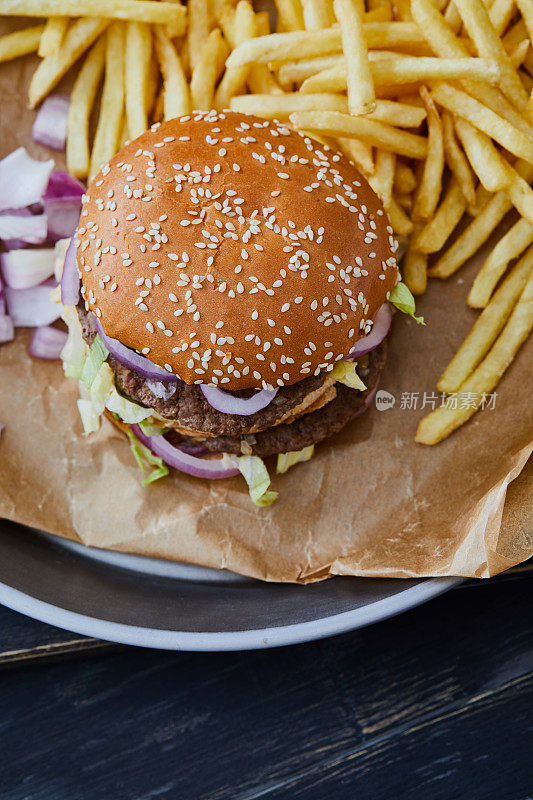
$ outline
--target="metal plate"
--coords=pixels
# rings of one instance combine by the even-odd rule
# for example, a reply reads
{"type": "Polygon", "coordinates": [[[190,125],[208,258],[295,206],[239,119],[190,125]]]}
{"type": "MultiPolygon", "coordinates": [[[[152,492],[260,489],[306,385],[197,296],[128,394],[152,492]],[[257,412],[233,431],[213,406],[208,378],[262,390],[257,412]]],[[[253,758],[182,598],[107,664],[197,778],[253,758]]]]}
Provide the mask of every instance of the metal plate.
{"type": "Polygon", "coordinates": [[[41,621],[89,636],[128,644],[172,650],[210,651],[239,650],[278,646],[307,641],[362,627],[420,604],[450,588],[458,579],[401,580],[385,579],[337,578],[306,586],[271,584],[248,579],[227,572],[84,547],[54,536],[39,533],[5,521],[0,521],[0,603],[41,621]]]}

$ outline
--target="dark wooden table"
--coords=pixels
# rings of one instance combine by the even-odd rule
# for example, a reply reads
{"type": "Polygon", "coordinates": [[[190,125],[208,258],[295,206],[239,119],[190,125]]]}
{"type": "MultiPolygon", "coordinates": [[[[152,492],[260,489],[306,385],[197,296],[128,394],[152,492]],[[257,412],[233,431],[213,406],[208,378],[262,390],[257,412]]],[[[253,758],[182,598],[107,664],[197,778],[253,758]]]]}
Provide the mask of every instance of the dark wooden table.
{"type": "Polygon", "coordinates": [[[532,565],[528,565],[487,582],[468,582],[424,606],[374,626],[328,640],[275,650],[221,654],[169,653],[118,646],[66,633],[0,608],[0,800],[271,800],[402,800],[407,797],[434,800],[523,800],[533,797],[533,686],[532,565]]]}

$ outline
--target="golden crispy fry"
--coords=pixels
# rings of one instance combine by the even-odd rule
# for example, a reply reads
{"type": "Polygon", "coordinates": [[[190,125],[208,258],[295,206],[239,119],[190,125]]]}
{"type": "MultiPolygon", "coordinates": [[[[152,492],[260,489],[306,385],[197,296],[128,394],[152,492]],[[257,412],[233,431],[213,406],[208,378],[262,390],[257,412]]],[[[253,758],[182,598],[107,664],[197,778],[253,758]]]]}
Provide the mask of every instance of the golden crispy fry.
{"type": "Polygon", "coordinates": [[[509,176],[505,161],[494,146],[489,136],[478,130],[465,120],[458,117],[456,121],[456,129],[471,166],[485,188],[493,192],[499,191],[507,186],[509,182],[509,176]]]}
{"type": "Polygon", "coordinates": [[[416,159],[424,159],[427,155],[427,142],[425,138],[405,131],[399,130],[380,122],[362,117],[356,117],[334,111],[301,111],[291,115],[290,120],[296,128],[321,132],[331,136],[340,136],[359,139],[371,145],[402,155],[416,159]]]}
{"type": "Polygon", "coordinates": [[[309,77],[323,71],[341,65],[345,72],[344,56],[341,54],[332,54],[334,55],[319,56],[311,58],[304,58],[293,61],[288,61],[280,65],[278,72],[278,79],[282,87],[289,89],[293,83],[300,83],[304,81],[309,77]]]}
{"type": "Polygon", "coordinates": [[[108,28],[106,34],[106,48],[105,77],[98,122],[91,156],[90,179],[96,174],[103,164],[109,160],[118,150],[119,140],[123,122],[124,94],[125,27],[123,22],[114,22],[108,28]]]}
{"type": "MultiPolygon", "coordinates": [[[[185,33],[186,23],[186,17],[181,16],[172,22],[165,24],[165,33],[170,39],[174,39],[181,36],[185,33]]],[[[169,2],[176,5],[181,6],[181,0],[166,0],[169,2]]]]}
{"type": "Polygon", "coordinates": [[[304,29],[304,22],[302,6],[300,0],[275,0],[275,4],[277,8],[280,23],[285,31],[296,31],[304,29]]]}
{"type": "Polygon", "coordinates": [[[287,119],[292,113],[300,111],[326,110],[348,112],[346,98],[331,94],[302,95],[298,92],[277,95],[242,95],[231,98],[230,106],[232,110],[253,114],[269,119],[287,119]]]}
{"type": "MultiPolygon", "coordinates": [[[[226,69],[215,95],[215,107],[219,109],[229,108],[231,98],[243,92],[245,88],[250,67],[246,65],[226,69]]],[[[234,41],[236,46],[249,39],[254,38],[257,34],[256,18],[252,7],[248,0],[240,0],[235,10],[233,19],[234,41]]]]}
{"type": "Polygon", "coordinates": [[[172,23],[181,22],[180,31],[184,32],[186,12],[184,7],[168,2],[149,0],[0,0],[0,15],[30,16],[43,17],[63,16],[78,17],[82,16],[91,17],[104,17],[125,20],[141,21],[149,23],[172,23]]]}
{"type": "MultiPolygon", "coordinates": [[[[319,31],[300,31],[272,34],[247,41],[234,50],[228,59],[228,66],[237,66],[255,62],[262,63],[279,62],[302,58],[308,58],[341,52],[341,33],[339,28],[333,27],[319,31]]],[[[395,22],[385,23],[363,23],[363,29],[368,46],[381,49],[401,45],[411,45],[425,41],[419,29],[414,23],[395,22]]]]}
{"type": "Polygon", "coordinates": [[[510,261],[519,256],[528,247],[533,243],[533,227],[524,219],[520,219],[500,240],[490,253],[476,277],[468,296],[468,302],[471,307],[478,308],[483,308],[488,304],[495,287],[507,268],[510,261]]]}
{"type": "Polygon", "coordinates": [[[348,139],[340,137],[337,141],[338,146],[343,153],[356,165],[367,178],[373,174],[375,167],[372,152],[372,147],[365,143],[354,139],[348,139]]]}
{"type": "Polygon", "coordinates": [[[420,229],[420,222],[414,226],[413,235],[409,242],[402,264],[402,276],[403,280],[414,296],[422,295],[425,291],[427,286],[427,267],[428,257],[426,254],[416,250],[414,246],[414,242],[420,229]]]}
{"type": "Polygon", "coordinates": [[[418,189],[416,194],[412,217],[414,221],[421,221],[429,219],[433,215],[438,203],[442,186],[442,177],[444,166],[444,156],[443,133],[441,120],[437,110],[425,86],[421,86],[420,94],[425,105],[428,119],[428,151],[418,189]]]}
{"type": "MultiPolygon", "coordinates": [[[[496,84],[499,79],[500,73],[497,62],[476,58],[419,58],[400,55],[394,58],[371,60],[370,65],[373,80],[376,87],[396,84],[400,85],[420,81],[439,79],[454,79],[464,78],[496,84]]],[[[345,65],[340,61],[331,67],[309,77],[302,87],[302,91],[344,91],[347,85],[345,65]]]]}
{"type": "Polygon", "coordinates": [[[408,103],[404,103],[383,99],[377,99],[374,111],[367,115],[367,118],[384,122],[392,126],[401,127],[415,128],[419,127],[426,117],[426,111],[423,107],[419,107],[408,103]]]}
{"type": "Polygon", "coordinates": [[[78,178],[86,178],[89,171],[89,121],[99,84],[104,70],[106,45],[105,37],[101,37],[93,46],[77,76],[71,95],[68,116],[66,154],[68,171],[78,178]]]}
{"type": "Polygon", "coordinates": [[[529,182],[525,180],[509,165],[506,166],[510,177],[510,181],[506,189],[506,193],[511,200],[514,206],[521,216],[528,220],[528,222],[533,226],[533,191],[529,182]]]}
{"type": "Polygon", "coordinates": [[[394,179],[393,187],[395,192],[399,194],[409,194],[414,191],[417,185],[417,179],[412,169],[404,163],[396,159],[394,179]]]}
{"type": "MultiPolygon", "coordinates": [[[[160,81],[161,77],[158,60],[154,58],[150,63],[150,67],[147,79],[146,88],[145,104],[149,120],[153,111],[158,93],[160,89],[160,81]]],[[[161,26],[161,29],[166,32],[166,26],[161,26]]]]}
{"type": "Polygon", "coordinates": [[[499,143],[509,151],[533,164],[533,140],[477,100],[464,92],[442,82],[433,89],[432,96],[435,102],[452,112],[458,115],[499,143]]]}
{"type": "Polygon", "coordinates": [[[457,10],[454,0],[450,0],[446,9],[444,13],[444,18],[448,25],[456,35],[460,30],[462,25],[462,21],[460,16],[457,10]]]}
{"type": "Polygon", "coordinates": [[[306,30],[318,30],[329,27],[333,21],[332,5],[330,0],[302,0],[304,23],[306,30]]]}
{"type": "Polygon", "coordinates": [[[360,0],[334,0],[333,4],[335,14],[340,24],[343,50],[346,62],[346,67],[348,102],[349,109],[352,114],[369,114],[375,107],[375,94],[367,48],[363,27],[364,3],[360,0]]]}
{"type": "Polygon", "coordinates": [[[39,44],[38,55],[43,58],[50,55],[54,55],[59,49],[68,28],[70,19],[66,16],[58,16],[54,17],[50,17],[47,21],[39,44]]]}
{"type": "Polygon", "coordinates": [[[456,179],[452,178],[442,200],[433,217],[424,226],[419,228],[413,246],[420,252],[428,254],[436,252],[442,249],[451,234],[461,219],[466,209],[466,201],[461,187],[456,179]]]}
{"type": "Polygon", "coordinates": [[[419,26],[421,31],[424,31],[428,42],[432,50],[437,54],[445,58],[458,58],[469,55],[467,48],[461,43],[448,23],[431,0],[412,0],[411,7],[413,17],[419,26]]]}
{"type": "Polygon", "coordinates": [[[187,7],[188,11],[187,44],[189,60],[192,71],[199,60],[203,45],[207,39],[211,28],[210,24],[208,0],[189,0],[187,7]]]}
{"type": "Polygon", "coordinates": [[[368,179],[372,188],[380,197],[385,208],[389,207],[392,200],[392,192],[396,158],[395,154],[382,150],[378,150],[376,154],[374,173],[368,179]]]}
{"type": "Polygon", "coordinates": [[[126,37],[126,51],[125,74],[126,93],[125,97],[129,136],[135,138],[145,131],[148,126],[146,99],[149,74],[152,55],[152,36],[150,26],[137,22],[131,22],[127,24],[126,37]]]}
{"type": "Polygon", "coordinates": [[[510,23],[515,13],[516,8],[515,4],[516,0],[494,0],[494,1],[488,10],[491,23],[498,36],[502,36],[510,23]]]}
{"type": "Polygon", "coordinates": [[[43,59],[33,74],[29,88],[29,104],[32,109],[53,89],[68,70],[106,28],[110,20],[91,17],[81,19],[72,24],[66,36],[60,49],[56,54],[43,59]]]}
{"type": "Polygon", "coordinates": [[[518,112],[515,107],[511,104],[498,88],[486,84],[482,85],[477,82],[468,81],[462,84],[467,93],[520,130],[529,137],[533,138],[533,126],[528,122],[523,113],[518,112]]]}
{"type": "Polygon", "coordinates": [[[192,106],[193,110],[208,110],[212,108],[216,83],[223,70],[228,51],[228,48],[219,29],[214,29],[202,46],[201,53],[193,72],[190,86],[192,106]]]}
{"type": "MultiPolygon", "coordinates": [[[[248,84],[250,91],[256,94],[282,94],[283,91],[274,77],[268,68],[265,64],[254,64],[249,68],[248,77],[248,84]]],[[[262,36],[270,34],[270,23],[269,14],[260,12],[262,13],[256,13],[256,35],[262,36]]]]}
{"type": "Polygon", "coordinates": [[[188,86],[180,59],[173,44],[162,28],[155,26],[154,31],[154,43],[164,81],[163,90],[163,116],[165,120],[185,115],[190,112],[191,106],[188,86]]]}
{"type": "Polygon", "coordinates": [[[503,92],[514,104],[521,111],[527,104],[528,96],[516,72],[501,40],[493,27],[487,10],[481,0],[461,0],[457,5],[457,9],[461,15],[464,25],[480,56],[498,60],[502,73],[500,84],[503,92]]]}
{"type": "Polygon", "coordinates": [[[451,114],[444,112],[442,116],[444,144],[444,149],[446,164],[454,175],[467,203],[473,205],[476,201],[476,196],[473,173],[464,153],[456,140],[453,118],[451,114]]]}
{"type": "Polygon", "coordinates": [[[11,60],[35,51],[39,46],[42,34],[44,30],[45,25],[38,25],[14,32],[0,37],[0,62],[11,60]]]}
{"type": "Polygon", "coordinates": [[[413,231],[414,225],[402,207],[393,196],[393,198],[387,210],[393,230],[397,235],[408,236],[413,231]]]}
{"type": "Polygon", "coordinates": [[[459,401],[454,409],[454,402],[451,398],[447,404],[433,411],[420,422],[415,439],[419,443],[434,444],[440,441],[469,419],[483,403],[484,397],[494,389],[533,328],[533,273],[530,273],[528,280],[503,330],[488,354],[471,375],[458,388],[459,401]],[[469,401],[461,403],[461,397],[469,401]]]}
{"type": "Polygon", "coordinates": [[[517,4],[528,32],[529,37],[532,42],[533,40],[533,4],[532,0],[516,0],[516,4],[517,4]]]}

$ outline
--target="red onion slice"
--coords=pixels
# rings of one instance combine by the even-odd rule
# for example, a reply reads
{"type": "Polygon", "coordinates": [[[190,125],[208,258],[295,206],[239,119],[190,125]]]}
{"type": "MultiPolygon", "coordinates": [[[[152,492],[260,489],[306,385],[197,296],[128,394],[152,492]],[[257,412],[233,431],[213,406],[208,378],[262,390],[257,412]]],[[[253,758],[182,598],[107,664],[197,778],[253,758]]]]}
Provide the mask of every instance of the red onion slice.
{"type": "Polygon", "coordinates": [[[14,340],[14,326],[11,317],[5,314],[0,313],[0,344],[2,344],[14,340]]]}
{"type": "Polygon", "coordinates": [[[72,236],[78,224],[81,210],[81,199],[85,191],[84,185],[65,171],[53,171],[43,198],[44,206],[48,219],[48,236],[51,242],[72,236]]]}
{"type": "Polygon", "coordinates": [[[13,289],[25,289],[36,286],[52,276],[54,272],[55,258],[54,251],[50,249],[20,249],[0,254],[0,264],[4,280],[7,286],[13,289]]]}
{"type": "Polygon", "coordinates": [[[59,358],[62,350],[66,343],[68,337],[66,332],[50,326],[40,326],[35,329],[32,338],[29,349],[30,355],[39,358],[47,360],[54,360],[59,358]]]}
{"type": "Polygon", "coordinates": [[[49,325],[60,317],[61,311],[61,305],[52,301],[50,298],[52,283],[48,282],[26,289],[19,289],[5,288],[5,295],[8,312],[12,319],[15,327],[32,327],[49,325]]]}
{"type": "Polygon", "coordinates": [[[63,304],[72,306],[76,306],[79,300],[80,286],[80,280],[76,260],[76,250],[74,238],[73,236],[67,248],[61,278],[61,299],[63,304]]]}
{"type": "Polygon", "coordinates": [[[222,458],[216,460],[197,458],[182,451],[168,442],[163,436],[147,437],[137,424],[132,424],[131,428],[136,437],[156,455],[161,457],[168,465],[190,475],[201,478],[217,479],[231,477],[239,474],[239,469],[223,466],[222,458]]]}
{"type": "Polygon", "coordinates": [[[23,208],[40,202],[44,194],[54,166],[54,160],[43,161],[33,160],[22,146],[0,161],[0,211],[17,208],[23,208]]]}
{"type": "Polygon", "coordinates": [[[215,409],[222,413],[231,414],[250,415],[256,413],[271,403],[279,389],[267,390],[264,389],[258,392],[250,398],[242,398],[236,397],[214,386],[206,384],[201,384],[200,387],[203,394],[208,403],[215,409]]]}
{"type": "Polygon", "coordinates": [[[28,244],[41,244],[46,241],[48,230],[48,222],[45,214],[40,214],[34,215],[27,209],[18,209],[0,213],[0,238],[9,250],[20,248],[28,244]]]}
{"type": "Polygon", "coordinates": [[[385,303],[380,308],[375,316],[372,330],[369,334],[357,342],[349,354],[352,359],[365,354],[376,348],[384,339],[388,333],[390,329],[392,318],[392,311],[389,304],[385,303]]]}
{"type": "Polygon", "coordinates": [[[36,117],[32,131],[32,136],[34,141],[49,148],[59,151],[64,150],[66,141],[68,112],[70,103],[68,97],[61,95],[50,95],[43,103],[36,117]]]}
{"type": "Polygon", "coordinates": [[[110,354],[125,366],[131,369],[143,377],[168,383],[175,383],[179,381],[179,377],[169,372],[165,369],[155,364],[145,357],[126,346],[116,339],[110,337],[105,334],[99,320],[94,317],[98,332],[110,354]]]}

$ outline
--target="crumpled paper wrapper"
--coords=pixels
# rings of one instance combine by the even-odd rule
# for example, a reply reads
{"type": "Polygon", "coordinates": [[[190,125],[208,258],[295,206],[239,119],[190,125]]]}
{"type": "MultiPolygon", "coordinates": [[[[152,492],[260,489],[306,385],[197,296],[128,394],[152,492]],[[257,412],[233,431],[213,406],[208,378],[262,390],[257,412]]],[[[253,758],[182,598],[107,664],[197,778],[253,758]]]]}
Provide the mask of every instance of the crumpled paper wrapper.
{"type": "MultiPolygon", "coordinates": [[[[417,306],[428,324],[424,328],[399,314],[394,317],[387,365],[379,386],[395,399],[384,411],[373,408],[332,439],[318,446],[313,459],[272,480],[279,493],[278,502],[263,510],[252,505],[242,478],[208,482],[174,472],[169,478],[145,488],[126,439],[106,419],[98,436],[84,437],[76,406],[78,384],[64,377],[60,364],[32,360],[27,353],[30,332],[18,330],[16,342],[0,347],[0,421],[7,426],[0,441],[0,516],[93,546],[223,568],[270,581],[310,582],[336,575],[396,577],[451,576],[489,577],[526,559],[532,554],[531,474],[521,473],[533,447],[533,414],[531,372],[533,340],[528,341],[498,387],[494,410],[479,411],[469,423],[441,444],[430,448],[413,442],[418,421],[430,408],[437,379],[478,315],[467,308],[465,299],[482,255],[446,283],[433,282],[417,306]],[[512,501],[504,507],[508,484],[520,475],[512,487],[512,501]]],[[[51,155],[31,143],[31,125],[35,115],[25,109],[26,88],[35,61],[27,59],[0,67],[0,155],[4,155],[23,143],[36,156],[51,155]]]]}

